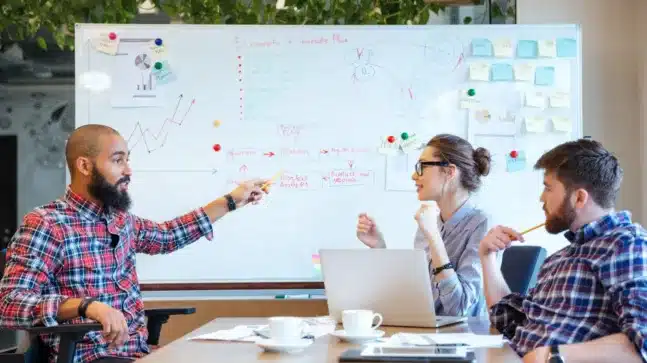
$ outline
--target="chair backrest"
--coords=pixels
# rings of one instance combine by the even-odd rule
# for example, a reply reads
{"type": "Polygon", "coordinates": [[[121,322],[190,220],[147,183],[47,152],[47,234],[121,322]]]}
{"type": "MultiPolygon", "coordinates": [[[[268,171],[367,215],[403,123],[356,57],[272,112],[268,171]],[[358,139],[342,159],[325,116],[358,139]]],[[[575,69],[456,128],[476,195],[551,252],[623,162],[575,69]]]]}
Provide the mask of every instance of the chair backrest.
{"type": "Polygon", "coordinates": [[[526,294],[536,283],[538,273],[547,255],[547,251],[543,248],[538,246],[511,246],[504,251],[502,260],[501,269],[503,276],[512,292],[516,292],[522,294],[526,294]]]}
{"type": "Polygon", "coordinates": [[[2,278],[4,274],[5,260],[6,253],[6,249],[0,249],[0,279],[2,278]]]}

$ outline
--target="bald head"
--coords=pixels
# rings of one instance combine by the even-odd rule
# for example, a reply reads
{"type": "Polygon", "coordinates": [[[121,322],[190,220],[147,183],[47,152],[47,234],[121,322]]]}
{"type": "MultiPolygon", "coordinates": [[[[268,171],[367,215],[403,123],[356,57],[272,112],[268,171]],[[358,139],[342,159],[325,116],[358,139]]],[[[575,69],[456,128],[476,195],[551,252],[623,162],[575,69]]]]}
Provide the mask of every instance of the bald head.
{"type": "Polygon", "coordinates": [[[77,128],[68,138],[65,151],[66,159],[71,176],[74,176],[76,168],[76,162],[79,157],[96,158],[101,150],[101,137],[107,135],[119,135],[119,133],[114,129],[108,126],[96,124],[89,124],[77,128]]]}

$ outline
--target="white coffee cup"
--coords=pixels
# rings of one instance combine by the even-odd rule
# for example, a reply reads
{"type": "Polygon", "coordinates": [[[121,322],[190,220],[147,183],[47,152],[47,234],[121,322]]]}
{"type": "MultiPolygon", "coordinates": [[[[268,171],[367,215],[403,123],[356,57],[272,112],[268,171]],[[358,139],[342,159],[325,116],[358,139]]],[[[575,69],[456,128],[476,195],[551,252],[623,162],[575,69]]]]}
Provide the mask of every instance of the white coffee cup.
{"type": "Polygon", "coordinates": [[[302,318],[295,317],[273,317],[269,318],[269,327],[271,339],[277,342],[293,342],[301,339],[306,325],[302,318]]]}
{"type": "Polygon", "coordinates": [[[383,316],[370,310],[346,310],[342,312],[342,321],[345,333],[349,335],[369,335],[373,333],[373,331],[381,325],[383,321],[383,316]],[[378,318],[378,322],[374,325],[375,318],[378,318]]]}

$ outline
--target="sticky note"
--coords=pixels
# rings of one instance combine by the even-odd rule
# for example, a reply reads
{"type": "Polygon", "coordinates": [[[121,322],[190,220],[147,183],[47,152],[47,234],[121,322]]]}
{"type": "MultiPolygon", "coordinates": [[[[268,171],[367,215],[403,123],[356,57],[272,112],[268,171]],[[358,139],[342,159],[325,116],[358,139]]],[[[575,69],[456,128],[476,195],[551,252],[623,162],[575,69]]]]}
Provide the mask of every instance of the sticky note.
{"type": "Polygon", "coordinates": [[[161,60],[165,58],[166,56],[166,49],[164,45],[162,45],[158,46],[155,41],[155,40],[148,42],[148,49],[152,60],[155,61],[161,60]]]}
{"type": "Polygon", "coordinates": [[[399,153],[400,149],[400,143],[396,141],[392,143],[390,143],[386,140],[381,140],[380,147],[379,145],[378,151],[380,154],[387,155],[395,155],[399,153]]]}
{"type": "Polygon", "coordinates": [[[116,55],[119,47],[119,37],[112,39],[109,38],[109,33],[102,33],[96,37],[91,40],[91,43],[96,50],[103,53],[110,55],[116,55]]]}
{"type": "Polygon", "coordinates": [[[492,43],[487,39],[473,39],[471,43],[472,47],[472,55],[476,57],[491,57],[493,53],[492,47],[492,43]]]}
{"type": "Polygon", "coordinates": [[[167,84],[176,80],[177,78],[169,66],[167,61],[162,61],[162,68],[158,69],[153,68],[152,72],[156,80],[156,84],[159,85],[167,84]]]}
{"type": "Polygon", "coordinates": [[[488,110],[486,109],[479,109],[481,110],[476,110],[474,113],[474,118],[478,121],[483,123],[487,122],[491,120],[492,116],[488,110]]]}
{"type": "Polygon", "coordinates": [[[490,77],[490,66],[486,63],[471,63],[469,67],[469,74],[470,80],[483,81],[489,81],[490,77]]]}
{"type": "Polygon", "coordinates": [[[526,117],[525,120],[526,129],[528,132],[535,133],[541,133],[545,131],[545,119],[544,119],[540,117],[526,117]]]}
{"type": "Polygon", "coordinates": [[[545,98],[544,94],[540,92],[530,91],[525,94],[525,105],[529,107],[542,108],[546,107],[545,106],[545,98]]]}
{"type": "Polygon", "coordinates": [[[524,170],[526,167],[527,160],[525,152],[522,150],[516,152],[517,153],[516,157],[512,157],[510,154],[506,154],[506,170],[509,172],[516,172],[524,170]]]}
{"type": "Polygon", "coordinates": [[[542,86],[551,86],[554,84],[555,72],[555,68],[551,66],[547,66],[543,67],[537,67],[535,71],[535,85],[542,86]]]}
{"type": "Polygon", "coordinates": [[[491,81],[514,81],[514,71],[512,65],[505,63],[495,63],[491,65],[491,81]]]}
{"type": "Polygon", "coordinates": [[[514,53],[512,42],[510,39],[496,39],[493,44],[494,48],[494,53],[495,57],[502,58],[509,58],[513,57],[514,53]]]}
{"type": "Polygon", "coordinates": [[[553,127],[555,131],[564,132],[568,132],[572,131],[572,124],[570,119],[566,117],[554,116],[552,118],[553,127]]]}
{"type": "Polygon", "coordinates": [[[549,96],[549,99],[550,107],[555,108],[569,108],[570,106],[570,94],[567,92],[555,92],[549,96]]]}
{"type": "Polygon", "coordinates": [[[214,120],[213,122],[213,126],[217,128],[218,127],[221,125],[221,121],[219,120],[214,120]]]}
{"type": "Polygon", "coordinates": [[[551,39],[552,40],[540,40],[538,46],[538,53],[540,57],[544,57],[553,58],[557,56],[557,52],[556,43],[555,41],[551,39]]]}
{"type": "Polygon", "coordinates": [[[515,80],[520,81],[532,82],[534,80],[535,70],[534,65],[527,63],[519,63],[514,65],[514,70],[515,80]]]}
{"type": "Polygon", "coordinates": [[[575,39],[567,38],[558,38],[556,42],[556,52],[558,57],[575,57],[577,53],[577,44],[575,39]]]}
{"type": "Polygon", "coordinates": [[[536,41],[532,40],[520,40],[517,44],[517,57],[522,58],[537,58],[538,52],[538,46],[536,41]]]}
{"type": "Polygon", "coordinates": [[[411,133],[407,139],[402,141],[400,144],[400,147],[404,153],[409,153],[420,150],[422,147],[422,142],[418,136],[414,133],[411,133]]]}

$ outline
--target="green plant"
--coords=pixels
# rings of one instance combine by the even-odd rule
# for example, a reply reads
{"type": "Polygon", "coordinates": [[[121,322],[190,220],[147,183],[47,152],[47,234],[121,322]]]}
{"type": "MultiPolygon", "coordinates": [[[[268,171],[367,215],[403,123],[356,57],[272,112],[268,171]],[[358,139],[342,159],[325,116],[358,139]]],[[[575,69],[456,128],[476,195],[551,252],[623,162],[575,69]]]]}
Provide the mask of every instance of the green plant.
{"type": "MultiPolygon", "coordinates": [[[[152,2],[173,18],[185,23],[202,24],[326,24],[330,25],[379,24],[426,24],[432,12],[437,14],[445,9],[446,5],[420,0],[285,0],[285,5],[277,7],[277,0],[154,0],[152,2]]],[[[63,49],[74,49],[74,23],[131,23],[138,13],[138,7],[146,1],[141,0],[6,0],[0,7],[0,46],[14,41],[35,38],[41,48],[47,49],[50,45],[43,34],[51,33],[54,44],[63,49]]],[[[466,24],[471,23],[471,18],[467,17],[462,22],[466,24]]],[[[508,13],[500,7],[496,7],[503,14],[508,13]]]]}

